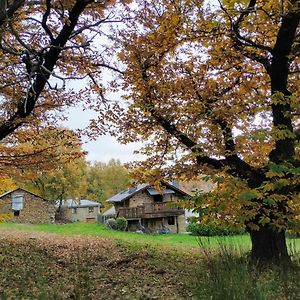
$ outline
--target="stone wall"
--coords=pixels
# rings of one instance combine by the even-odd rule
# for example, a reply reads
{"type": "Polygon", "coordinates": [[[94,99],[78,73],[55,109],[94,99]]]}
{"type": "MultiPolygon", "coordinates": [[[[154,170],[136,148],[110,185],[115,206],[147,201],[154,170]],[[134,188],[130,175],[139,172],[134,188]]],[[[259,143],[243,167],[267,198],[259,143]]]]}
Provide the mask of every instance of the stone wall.
{"type": "MultiPolygon", "coordinates": [[[[146,191],[144,191],[132,196],[129,200],[129,207],[136,207],[140,205],[142,205],[146,203],[154,203],[154,199],[153,196],[149,195],[150,194],[146,191]]],[[[164,195],[163,196],[163,202],[169,202],[174,201],[174,202],[178,200],[177,196],[173,194],[166,194],[164,195]]]]}
{"type": "Polygon", "coordinates": [[[91,212],[89,211],[89,207],[77,207],[76,210],[69,208],[68,209],[68,216],[72,222],[77,221],[85,222],[92,221],[96,222],[97,220],[97,216],[99,212],[99,207],[91,207],[93,208],[93,212],[91,212]]]}
{"type": "Polygon", "coordinates": [[[12,197],[15,195],[23,195],[23,204],[24,202],[23,208],[19,212],[19,216],[14,216],[11,221],[18,223],[49,223],[54,222],[55,209],[54,205],[47,201],[41,198],[21,189],[15,191],[0,198],[0,213],[14,213],[14,210],[12,208],[12,197]]]}
{"type": "Polygon", "coordinates": [[[181,233],[186,232],[186,228],[185,217],[184,215],[178,215],[180,216],[175,216],[159,218],[145,219],[141,221],[143,225],[144,226],[152,232],[155,233],[157,232],[164,226],[170,229],[171,233],[181,233]]]}
{"type": "Polygon", "coordinates": [[[179,233],[183,233],[186,232],[186,220],[185,215],[179,215],[177,218],[179,233]]]}
{"type": "Polygon", "coordinates": [[[129,199],[129,207],[135,207],[148,203],[153,203],[154,201],[152,197],[145,191],[134,195],[129,199]]]}

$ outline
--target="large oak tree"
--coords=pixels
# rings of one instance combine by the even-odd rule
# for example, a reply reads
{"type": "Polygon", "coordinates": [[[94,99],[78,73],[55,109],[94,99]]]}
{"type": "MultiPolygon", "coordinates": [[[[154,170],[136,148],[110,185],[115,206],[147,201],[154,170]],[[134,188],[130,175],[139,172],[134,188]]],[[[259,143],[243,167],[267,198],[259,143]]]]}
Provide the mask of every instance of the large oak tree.
{"type": "MultiPolygon", "coordinates": [[[[127,1],[101,0],[43,0],[39,1],[21,0],[2,0],[0,7],[0,122],[0,137],[1,143],[0,168],[4,169],[9,156],[16,166],[22,153],[15,154],[15,141],[29,139],[28,135],[39,132],[50,126],[51,128],[56,127],[65,119],[65,110],[69,107],[81,104],[84,108],[91,108],[99,111],[103,108],[108,108],[109,104],[104,97],[104,89],[102,83],[102,68],[113,68],[108,60],[104,59],[104,54],[108,50],[106,34],[107,36],[108,25],[122,20],[121,6],[127,1]]],[[[34,166],[34,157],[38,158],[38,153],[49,153],[49,151],[36,151],[36,155],[30,154],[30,164],[34,166]]],[[[23,161],[19,161],[21,165],[27,157],[23,152],[23,161]]],[[[103,120],[99,119],[99,128],[103,120]]],[[[53,160],[53,154],[48,159],[53,160]]],[[[39,160],[47,158],[43,156],[39,160]]]]}
{"type": "MultiPolygon", "coordinates": [[[[284,232],[292,226],[299,228],[299,108],[300,1],[222,0],[209,6],[202,0],[162,0],[157,1],[138,1],[133,23],[129,21],[118,41],[121,48],[119,57],[126,66],[122,88],[128,92],[126,96],[128,106],[118,124],[123,133],[120,137],[123,142],[144,140],[146,144],[141,152],[149,157],[145,162],[135,164],[143,180],[147,174],[152,178],[162,170],[166,174],[176,175],[214,172],[225,175],[237,184],[229,184],[236,205],[231,217],[242,219],[252,239],[252,258],[262,260],[289,260],[284,232]]],[[[230,196],[221,200],[224,207],[229,200],[230,196]]]]}

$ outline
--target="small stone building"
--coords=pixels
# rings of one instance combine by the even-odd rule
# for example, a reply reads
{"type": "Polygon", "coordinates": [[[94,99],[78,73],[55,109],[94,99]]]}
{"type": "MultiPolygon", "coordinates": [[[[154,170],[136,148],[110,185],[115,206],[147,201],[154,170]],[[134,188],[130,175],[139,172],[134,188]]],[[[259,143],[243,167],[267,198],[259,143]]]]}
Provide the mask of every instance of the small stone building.
{"type": "Polygon", "coordinates": [[[162,189],[159,191],[149,184],[141,184],[134,188],[123,191],[107,200],[108,202],[113,204],[116,212],[116,216],[125,217],[128,222],[128,230],[134,231],[143,228],[150,232],[157,232],[164,228],[168,228],[173,233],[180,233],[186,231],[185,213],[184,209],[176,206],[176,201],[181,198],[188,197],[188,194],[177,187],[167,182],[162,182],[162,189]]]}
{"type": "MultiPolygon", "coordinates": [[[[100,203],[85,199],[65,199],[67,200],[62,200],[61,207],[62,211],[63,209],[64,218],[69,221],[74,222],[78,221],[83,222],[96,222],[99,214],[100,213],[101,203],[100,203]]],[[[59,201],[57,201],[56,206],[58,209],[59,205],[59,201]]]]}
{"type": "Polygon", "coordinates": [[[55,208],[53,204],[49,201],[33,193],[28,191],[21,188],[16,189],[0,195],[0,214],[11,214],[11,221],[18,223],[50,223],[54,222],[55,212],[55,208]]]}

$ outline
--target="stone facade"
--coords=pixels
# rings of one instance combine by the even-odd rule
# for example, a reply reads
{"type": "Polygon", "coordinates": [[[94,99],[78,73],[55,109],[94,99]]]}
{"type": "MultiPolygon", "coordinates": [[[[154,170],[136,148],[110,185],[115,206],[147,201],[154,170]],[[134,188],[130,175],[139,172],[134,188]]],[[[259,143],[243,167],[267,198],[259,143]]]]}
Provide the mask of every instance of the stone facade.
{"type": "Polygon", "coordinates": [[[65,222],[97,222],[100,211],[101,205],[100,203],[86,199],[65,199],[67,200],[56,201],[56,206],[59,212],[57,215],[57,220],[65,222]]]}
{"type": "Polygon", "coordinates": [[[85,222],[95,222],[97,221],[97,217],[99,213],[99,207],[78,207],[74,208],[67,208],[67,218],[73,222],[78,222],[76,221],[85,222]]]}
{"type": "Polygon", "coordinates": [[[11,213],[13,216],[12,222],[21,223],[50,223],[54,222],[55,208],[53,204],[46,200],[32,193],[22,189],[16,189],[16,190],[6,193],[0,197],[0,214],[6,214],[11,213]],[[22,203],[21,207],[13,207],[13,198],[19,198],[22,203]]]}
{"type": "MultiPolygon", "coordinates": [[[[186,226],[185,217],[184,215],[180,215],[178,216],[172,216],[159,218],[143,219],[141,220],[141,224],[151,232],[157,232],[163,227],[167,227],[171,232],[172,233],[179,233],[186,232],[186,226]]],[[[139,224],[135,221],[129,221],[129,229],[132,230],[138,230],[139,228],[139,224]]]]}
{"type": "Polygon", "coordinates": [[[129,199],[129,203],[128,207],[135,207],[148,203],[153,203],[153,198],[145,191],[142,192],[134,195],[129,199]]]}
{"type": "MultiPolygon", "coordinates": [[[[185,215],[180,215],[178,216],[173,216],[158,218],[144,219],[140,220],[141,224],[146,228],[147,228],[152,232],[156,232],[160,230],[164,226],[170,229],[171,233],[175,233],[186,232],[185,215]]],[[[132,196],[127,203],[128,207],[135,207],[154,202],[153,197],[146,192],[148,191],[144,191],[139,193],[132,196]]],[[[163,203],[177,200],[177,197],[175,195],[165,194],[162,200],[163,203]]],[[[129,229],[134,231],[139,229],[139,223],[135,220],[131,220],[133,221],[129,221],[129,229]]]]}

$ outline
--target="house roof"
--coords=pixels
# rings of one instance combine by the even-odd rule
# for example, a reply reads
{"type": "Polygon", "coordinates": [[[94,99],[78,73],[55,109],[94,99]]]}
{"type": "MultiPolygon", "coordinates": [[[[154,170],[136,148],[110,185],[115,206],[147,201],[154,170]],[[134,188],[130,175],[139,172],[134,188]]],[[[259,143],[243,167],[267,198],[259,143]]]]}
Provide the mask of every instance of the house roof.
{"type": "MultiPolygon", "coordinates": [[[[96,207],[101,206],[101,203],[92,201],[91,200],[83,199],[78,200],[72,199],[67,199],[62,201],[62,206],[65,206],[70,208],[87,207],[96,207]]],[[[56,206],[59,206],[59,201],[60,200],[56,201],[56,206]]]]}
{"type": "Polygon", "coordinates": [[[11,190],[0,195],[0,198],[2,198],[18,190],[20,190],[30,194],[41,199],[45,201],[46,201],[48,200],[44,198],[25,189],[21,188],[17,188],[12,190],[11,190]]]}
{"type": "MultiPolygon", "coordinates": [[[[162,193],[158,191],[151,185],[146,183],[142,183],[144,184],[140,184],[136,187],[121,191],[121,192],[113,196],[107,200],[105,201],[112,203],[118,202],[122,202],[141,192],[145,190],[151,195],[157,195],[162,193]]],[[[172,184],[166,182],[162,182],[162,184],[167,188],[162,191],[163,194],[171,194],[176,193],[180,194],[184,196],[189,196],[188,194],[172,184]]]]}

